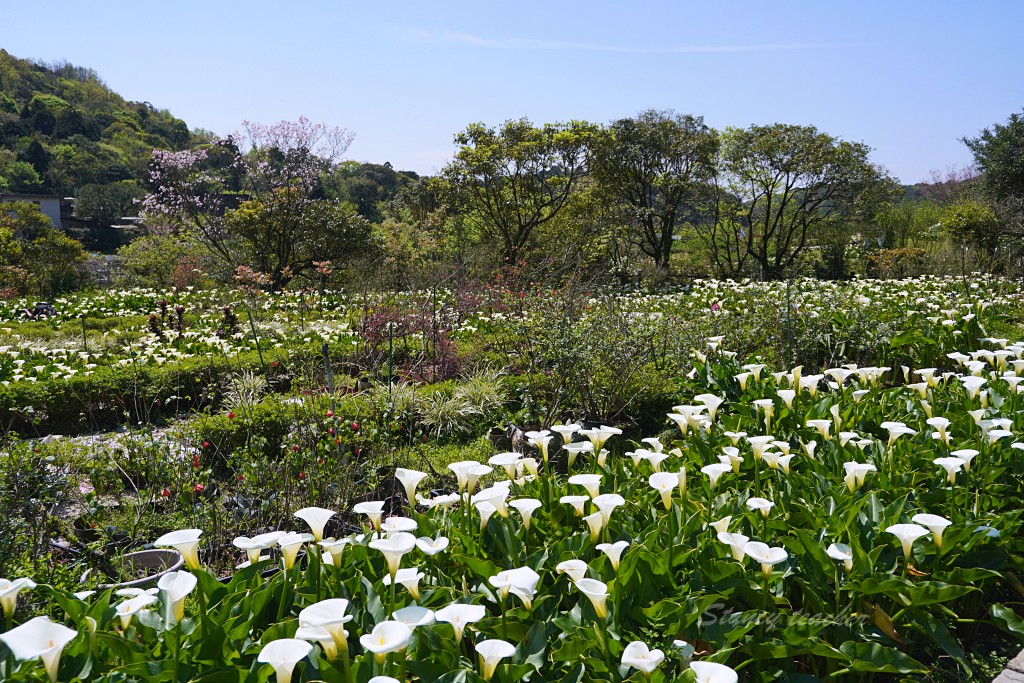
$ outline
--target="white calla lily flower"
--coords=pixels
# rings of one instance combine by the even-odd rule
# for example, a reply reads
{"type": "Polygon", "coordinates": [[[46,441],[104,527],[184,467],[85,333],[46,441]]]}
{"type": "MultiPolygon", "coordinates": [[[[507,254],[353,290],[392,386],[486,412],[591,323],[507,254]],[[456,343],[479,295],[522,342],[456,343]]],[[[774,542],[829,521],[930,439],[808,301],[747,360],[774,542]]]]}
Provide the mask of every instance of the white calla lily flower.
{"type": "Polygon", "coordinates": [[[167,628],[176,623],[180,622],[184,615],[184,606],[185,600],[197,586],[197,578],[191,573],[185,571],[169,572],[160,578],[157,585],[160,593],[165,623],[167,628]]]}
{"type": "Polygon", "coordinates": [[[912,522],[928,528],[932,535],[936,548],[941,550],[944,530],[953,523],[949,520],[939,515],[920,513],[912,516],[912,522]]]}
{"type": "Polygon", "coordinates": [[[640,641],[633,641],[626,646],[621,657],[621,663],[623,667],[634,668],[642,672],[649,678],[650,674],[664,661],[665,656],[661,649],[649,649],[648,645],[640,641]]]}
{"type": "Polygon", "coordinates": [[[416,537],[406,532],[398,532],[385,539],[374,540],[369,543],[369,547],[379,551],[384,555],[387,562],[389,574],[393,580],[399,569],[402,557],[413,549],[416,545],[416,537]]]}
{"type": "Polygon", "coordinates": [[[909,560],[914,541],[930,533],[928,529],[918,524],[901,524],[890,525],[885,531],[895,536],[900,542],[904,553],[905,559],[909,560]]]}
{"type": "Polygon", "coordinates": [[[383,665],[388,654],[394,652],[399,652],[406,649],[410,642],[412,633],[406,624],[399,621],[383,621],[376,624],[370,633],[366,633],[360,637],[360,643],[364,649],[373,654],[375,659],[379,665],[383,665]]]}
{"type": "Polygon", "coordinates": [[[597,550],[603,552],[609,559],[611,563],[613,571],[617,572],[621,560],[621,556],[624,551],[630,544],[627,540],[621,540],[614,543],[604,543],[594,546],[597,550]]]}
{"type": "Polygon", "coordinates": [[[407,500],[410,506],[415,506],[416,502],[416,488],[423,479],[427,477],[426,473],[414,470],[398,467],[395,471],[395,477],[402,485],[405,491],[407,500]]]}
{"type": "Polygon", "coordinates": [[[56,683],[60,657],[65,646],[77,636],[77,631],[52,621],[47,616],[39,616],[4,633],[0,633],[0,639],[7,647],[18,661],[41,660],[51,683],[56,683]]]}
{"type": "Polygon", "coordinates": [[[189,569],[196,570],[201,567],[198,554],[199,539],[203,532],[199,529],[185,529],[164,534],[152,544],[158,548],[167,547],[175,549],[183,556],[186,565],[189,569]]]}
{"type": "Polygon", "coordinates": [[[754,541],[750,541],[745,544],[744,549],[745,554],[761,564],[762,573],[766,576],[770,576],[774,565],[783,562],[788,559],[788,553],[784,548],[778,547],[771,547],[764,543],[754,541]]]}
{"type": "Polygon", "coordinates": [[[271,665],[276,673],[277,683],[290,683],[294,669],[298,662],[307,657],[312,650],[312,646],[309,642],[295,638],[284,638],[272,641],[263,647],[257,658],[258,662],[271,665]]]}
{"type": "Polygon", "coordinates": [[[607,614],[607,610],[606,603],[608,595],[607,585],[600,581],[593,579],[583,578],[576,581],[574,584],[583,594],[587,596],[593,606],[598,618],[605,619],[607,614]]]}
{"type": "Polygon", "coordinates": [[[15,613],[17,597],[22,590],[30,590],[36,588],[37,584],[32,580],[24,577],[12,580],[0,579],[0,605],[5,616],[9,618],[15,613]]]}
{"type": "Polygon", "coordinates": [[[853,567],[853,555],[851,547],[845,544],[837,543],[831,543],[826,552],[830,558],[843,562],[844,570],[847,573],[851,572],[853,567]]]}
{"type": "Polygon", "coordinates": [[[298,619],[300,625],[322,629],[328,634],[336,649],[343,652],[348,650],[347,632],[343,626],[353,619],[353,615],[346,614],[349,604],[348,600],[341,598],[331,598],[312,604],[300,611],[298,619]]]}
{"type": "Polygon", "coordinates": [[[439,622],[450,623],[454,630],[457,644],[461,642],[464,630],[469,624],[474,623],[484,618],[486,611],[482,605],[453,603],[435,612],[435,619],[439,622]]]}
{"type": "Polygon", "coordinates": [[[738,683],[738,674],[732,669],[725,665],[717,663],[701,661],[695,661],[690,663],[690,668],[694,671],[696,678],[696,683],[738,683]]]}
{"type": "Polygon", "coordinates": [[[481,676],[486,681],[490,681],[494,674],[499,663],[504,659],[513,656],[516,650],[515,646],[505,640],[492,639],[482,641],[477,644],[475,649],[481,661],[481,676]]]}
{"type": "Polygon", "coordinates": [[[316,507],[307,507],[299,510],[294,513],[294,517],[303,520],[310,528],[314,541],[318,542],[322,540],[325,526],[336,513],[335,511],[324,508],[316,507]]]}
{"type": "Polygon", "coordinates": [[[584,561],[577,559],[571,559],[560,562],[555,568],[557,573],[562,574],[566,574],[570,579],[574,583],[580,579],[584,578],[588,569],[588,565],[584,561]]]}

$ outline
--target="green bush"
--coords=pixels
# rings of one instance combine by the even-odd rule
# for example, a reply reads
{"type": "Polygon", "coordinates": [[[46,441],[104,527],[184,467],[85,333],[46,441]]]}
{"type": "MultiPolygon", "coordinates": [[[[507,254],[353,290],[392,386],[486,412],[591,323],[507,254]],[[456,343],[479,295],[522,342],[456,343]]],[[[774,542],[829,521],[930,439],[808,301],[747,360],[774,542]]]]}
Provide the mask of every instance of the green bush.
{"type": "MultiPolygon", "coordinates": [[[[71,435],[101,430],[125,424],[149,423],[218,405],[229,378],[245,371],[261,373],[265,366],[272,385],[279,380],[299,381],[300,375],[319,386],[323,383],[323,359],[319,347],[310,345],[289,349],[272,348],[264,350],[262,364],[257,351],[246,351],[232,357],[192,358],[162,365],[98,367],[91,375],[80,374],[68,379],[43,382],[19,382],[0,387],[0,430],[29,436],[53,433],[71,435]]],[[[340,362],[342,357],[332,354],[332,362],[340,362]]]]}

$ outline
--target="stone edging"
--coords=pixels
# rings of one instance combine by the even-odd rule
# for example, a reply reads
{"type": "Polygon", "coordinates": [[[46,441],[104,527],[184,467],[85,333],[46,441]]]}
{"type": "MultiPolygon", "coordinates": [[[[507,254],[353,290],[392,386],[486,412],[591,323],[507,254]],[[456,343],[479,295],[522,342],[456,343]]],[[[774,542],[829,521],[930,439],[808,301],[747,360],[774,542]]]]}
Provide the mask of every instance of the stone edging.
{"type": "Polygon", "coordinates": [[[1024,649],[1019,654],[1008,663],[1006,668],[991,683],[1024,683],[1024,649]]]}

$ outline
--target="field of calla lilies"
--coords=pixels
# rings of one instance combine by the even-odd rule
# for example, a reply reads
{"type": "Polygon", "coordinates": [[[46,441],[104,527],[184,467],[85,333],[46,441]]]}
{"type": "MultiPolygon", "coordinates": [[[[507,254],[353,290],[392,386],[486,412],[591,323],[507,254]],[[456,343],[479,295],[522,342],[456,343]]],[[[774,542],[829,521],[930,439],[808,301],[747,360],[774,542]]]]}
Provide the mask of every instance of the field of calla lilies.
{"type": "MultiPolygon", "coordinates": [[[[681,401],[665,414],[662,429],[645,434],[595,422],[545,423],[525,432],[512,451],[446,464],[444,473],[420,471],[401,461],[393,472],[400,499],[354,501],[346,510],[311,506],[296,510],[272,530],[233,539],[238,565],[230,574],[206,564],[208,529],[181,529],[150,539],[155,547],[178,550],[186,563],[148,588],[68,590],[22,578],[0,579],[4,623],[0,637],[0,679],[15,681],[401,682],[766,681],[841,681],[980,680],[967,651],[993,637],[1024,641],[1024,342],[990,337],[985,325],[1005,301],[982,295],[950,297],[956,283],[925,283],[862,284],[846,318],[878,304],[878,339],[860,339],[861,353],[884,348],[875,366],[859,363],[786,368],[755,361],[750,350],[732,351],[729,334],[706,337],[691,351],[681,401]],[[31,598],[35,615],[18,607],[31,598]]],[[[701,315],[747,317],[756,286],[704,283],[700,289],[701,315]]],[[[694,306],[697,294],[625,295],[646,320],[694,306]]],[[[453,314],[458,334],[471,334],[514,315],[482,310],[470,317],[453,314]]],[[[802,290],[789,310],[805,318],[815,316],[811,294],[802,290]]]]}

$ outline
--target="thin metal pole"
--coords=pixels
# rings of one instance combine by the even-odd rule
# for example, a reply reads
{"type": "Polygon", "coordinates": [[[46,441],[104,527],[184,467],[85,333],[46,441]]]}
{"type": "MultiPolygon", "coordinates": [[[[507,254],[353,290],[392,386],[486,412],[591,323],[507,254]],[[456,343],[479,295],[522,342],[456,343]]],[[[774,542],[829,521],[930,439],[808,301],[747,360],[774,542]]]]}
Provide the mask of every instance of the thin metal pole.
{"type": "Polygon", "coordinates": [[[262,352],[251,312],[247,307],[246,311],[248,319],[258,355],[261,367],[268,390],[272,389],[270,382],[262,352]]]}
{"type": "Polygon", "coordinates": [[[787,335],[788,367],[792,368],[794,363],[792,341],[792,326],[791,313],[792,309],[791,302],[791,293],[792,279],[791,277],[787,279],[787,288],[786,292],[787,308],[786,315],[787,335]]]}
{"type": "Polygon", "coordinates": [[[327,342],[324,342],[322,346],[322,353],[324,357],[326,372],[328,390],[330,397],[330,405],[332,413],[335,411],[335,399],[333,385],[333,377],[329,352],[329,346],[327,342]]]}

